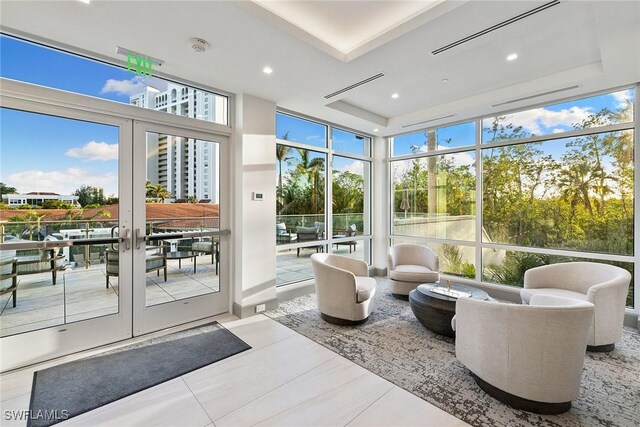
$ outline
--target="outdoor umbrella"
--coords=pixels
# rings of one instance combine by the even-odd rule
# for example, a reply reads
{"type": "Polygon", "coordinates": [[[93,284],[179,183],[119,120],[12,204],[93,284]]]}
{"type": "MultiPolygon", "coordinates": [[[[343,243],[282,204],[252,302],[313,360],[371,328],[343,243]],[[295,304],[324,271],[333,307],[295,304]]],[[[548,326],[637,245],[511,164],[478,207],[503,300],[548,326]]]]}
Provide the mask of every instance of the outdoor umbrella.
{"type": "Polygon", "coordinates": [[[409,189],[405,188],[403,190],[401,203],[400,204],[400,209],[405,211],[405,215],[405,219],[407,215],[407,210],[410,209],[409,196],[408,190],[409,189]]]}

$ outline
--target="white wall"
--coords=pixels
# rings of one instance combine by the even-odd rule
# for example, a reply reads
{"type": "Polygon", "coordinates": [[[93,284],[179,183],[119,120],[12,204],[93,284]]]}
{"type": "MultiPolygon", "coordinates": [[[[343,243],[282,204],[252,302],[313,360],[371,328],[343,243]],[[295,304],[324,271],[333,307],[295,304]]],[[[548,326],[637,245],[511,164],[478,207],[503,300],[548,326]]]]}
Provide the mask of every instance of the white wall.
{"type": "Polygon", "coordinates": [[[389,243],[389,214],[388,201],[389,197],[388,184],[388,156],[387,139],[380,137],[376,137],[373,142],[373,205],[372,214],[373,218],[372,241],[373,248],[372,266],[377,269],[382,269],[386,268],[386,259],[389,243]]]}
{"type": "Polygon", "coordinates": [[[232,172],[233,179],[232,204],[232,229],[233,253],[232,296],[236,314],[245,307],[276,300],[276,273],[275,227],[276,201],[275,126],[276,104],[262,99],[246,95],[238,95],[235,99],[235,128],[232,140],[233,159],[232,172]],[[252,201],[252,192],[263,192],[263,201],[252,201]]]}

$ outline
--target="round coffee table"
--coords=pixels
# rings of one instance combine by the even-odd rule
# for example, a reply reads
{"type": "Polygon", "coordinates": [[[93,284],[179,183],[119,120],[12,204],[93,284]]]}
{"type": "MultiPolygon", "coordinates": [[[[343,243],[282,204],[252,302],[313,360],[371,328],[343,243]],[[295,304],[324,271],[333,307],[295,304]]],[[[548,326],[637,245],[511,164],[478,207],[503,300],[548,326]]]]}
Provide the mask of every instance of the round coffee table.
{"type": "Polygon", "coordinates": [[[420,285],[409,293],[409,300],[411,309],[418,320],[427,328],[439,334],[451,337],[455,337],[455,333],[451,326],[451,321],[455,313],[456,302],[458,298],[471,298],[483,300],[487,300],[491,299],[485,291],[477,288],[465,285],[452,283],[449,289],[446,284],[436,283],[429,283],[420,285]]]}

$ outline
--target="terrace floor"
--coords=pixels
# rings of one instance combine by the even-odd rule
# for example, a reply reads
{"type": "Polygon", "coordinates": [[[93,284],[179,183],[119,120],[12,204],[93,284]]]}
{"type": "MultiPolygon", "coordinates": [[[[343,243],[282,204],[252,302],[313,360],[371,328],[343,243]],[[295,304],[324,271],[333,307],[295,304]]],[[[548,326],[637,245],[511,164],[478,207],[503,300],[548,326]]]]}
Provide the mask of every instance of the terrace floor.
{"type": "MultiPolygon", "coordinates": [[[[10,293],[0,296],[0,336],[6,336],[117,313],[119,308],[118,287],[118,278],[111,276],[109,280],[110,286],[106,288],[105,263],[95,265],[74,267],[69,266],[63,271],[58,272],[57,284],[53,287],[51,272],[19,276],[17,299],[17,307],[13,307],[10,293]]],[[[197,256],[196,273],[193,273],[193,265],[191,259],[182,259],[180,269],[178,260],[167,260],[167,281],[164,282],[162,272],[151,272],[146,275],[146,305],[150,306],[219,291],[219,276],[215,274],[215,268],[209,255],[197,256]]],[[[310,256],[316,251],[312,248],[302,248],[298,257],[295,249],[278,251],[277,256],[276,282],[278,286],[313,278],[310,256]]],[[[334,253],[358,259],[364,259],[364,243],[359,241],[355,251],[349,254],[349,246],[333,246],[334,253]]]]}
{"type": "MultiPolygon", "coordinates": [[[[95,265],[75,267],[69,266],[63,271],[58,272],[56,286],[52,285],[52,276],[50,272],[18,276],[17,305],[14,309],[11,293],[0,296],[0,336],[6,336],[29,331],[117,313],[119,304],[118,291],[118,277],[109,276],[110,287],[106,287],[105,263],[95,265]]],[[[167,260],[167,282],[164,281],[163,273],[151,272],[146,275],[146,305],[150,306],[219,291],[219,278],[209,255],[197,256],[196,274],[193,270],[193,265],[190,259],[182,259],[180,269],[178,260],[167,260]]]]}
{"type": "MultiPolygon", "coordinates": [[[[298,257],[296,249],[278,249],[276,265],[276,286],[297,282],[313,278],[313,272],[310,259],[311,255],[316,252],[315,248],[302,248],[298,257]]],[[[349,251],[349,246],[345,245],[333,246],[333,251],[332,253],[360,260],[364,260],[364,241],[358,241],[355,250],[349,251]]]]}

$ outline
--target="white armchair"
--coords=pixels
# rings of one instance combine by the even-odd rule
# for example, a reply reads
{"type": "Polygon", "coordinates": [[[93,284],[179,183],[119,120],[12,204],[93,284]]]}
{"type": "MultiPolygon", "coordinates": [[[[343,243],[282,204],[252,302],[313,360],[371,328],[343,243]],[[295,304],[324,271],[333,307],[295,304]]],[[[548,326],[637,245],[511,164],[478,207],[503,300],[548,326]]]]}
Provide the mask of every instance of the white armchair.
{"type": "Polygon", "coordinates": [[[460,297],[456,305],[456,315],[451,323],[456,333],[456,358],[468,368],[478,385],[488,394],[514,408],[544,414],[559,414],[570,409],[572,400],[576,399],[579,393],[589,329],[594,315],[593,305],[585,301],[541,295],[531,297],[530,305],[509,304],[460,297]]]}
{"type": "Polygon", "coordinates": [[[327,322],[340,325],[356,325],[366,322],[372,310],[372,300],[375,293],[376,283],[373,278],[368,277],[368,265],[363,261],[332,254],[317,253],[310,256],[314,273],[317,304],[322,318],[327,322]]]}
{"type": "Polygon", "coordinates": [[[631,273],[619,267],[600,263],[582,262],[554,264],[533,268],[526,271],[524,277],[524,287],[521,291],[521,297],[524,304],[528,304],[533,295],[549,295],[576,299],[592,303],[595,307],[595,315],[593,319],[587,349],[591,351],[610,351],[614,349],[615,343],[621,339],[628,289],[631,279],[631,273]]]}
{"type": "Polygon", "coordinates": [[[437,282],[439,279],[439,260],[434,251],[427,247],[415,244],[398,244],[391,247],[389,251],[387,266],[391,293],[395,296],[404,299],[406,299],[410,291],[414,289],[420,284],[437,282]]]}

